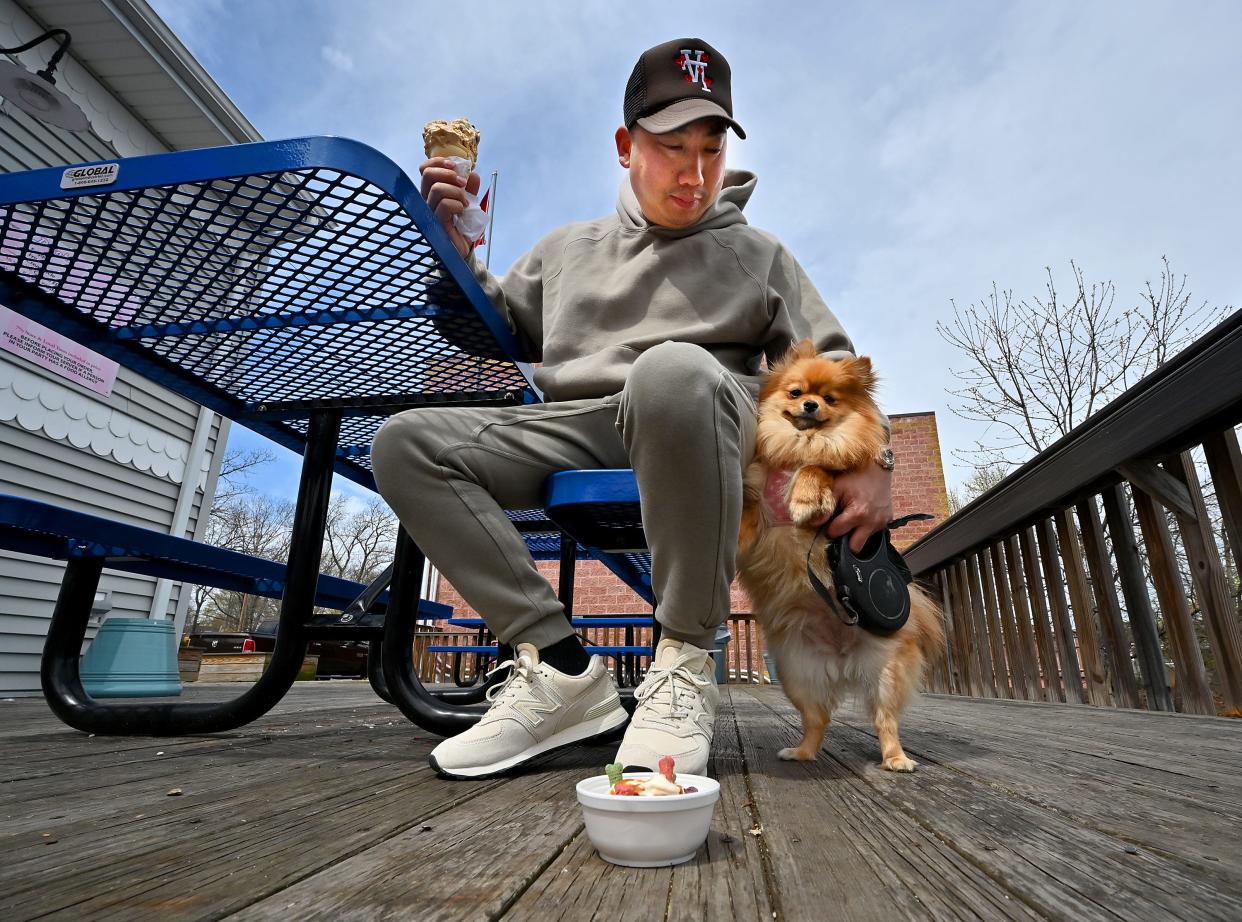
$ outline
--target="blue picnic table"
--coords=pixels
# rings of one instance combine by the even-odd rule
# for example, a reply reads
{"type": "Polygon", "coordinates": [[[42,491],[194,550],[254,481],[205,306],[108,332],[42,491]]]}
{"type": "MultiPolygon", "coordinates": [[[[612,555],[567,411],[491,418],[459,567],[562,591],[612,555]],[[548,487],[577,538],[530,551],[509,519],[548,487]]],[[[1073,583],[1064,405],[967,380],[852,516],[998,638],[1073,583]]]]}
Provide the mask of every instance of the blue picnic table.
{"type": "MultiPolygon", "coordinates": [[[[387,417],[406,408],[441,404],[508,405],[540,401],[520,345],[430,212],[414,181],[381,152],[346,138],[305,138],[121,159],[84,174],[79,165],[0,175],[0,303],[303,455],[289,559],[277,578],[282,604],[274,655],[255,687],[224,703],[100,703],[84,693],[77,660],[100,570],[109,563],[144,561],[155,571],[209,583],[229,579],[226,557],[194,569],[197,550],[132,536],[130,542],[101,540],[101,524],[44,514],[37,529],[0,501],[0,548],[43,547],[68,562],[43,654],[43,690],[56,713],[71,726],[93,733],[162,734],[225,731],[257,718],[278,702],[296,678],[308,641],[329,636],[371,641],[373,687],[415,723],[436,733],[457,733],[481,717],[484,687],[432,691],[422,686],[411,660],[424,555],[401,529],[387,592],[374,585],[331,618],[314,614],[327,509],[334,473],[374,490],[369,453],[373,435],[387,417]],[[74,186],[84,175],[98,178],[99,185],[74,186]]],[[[579,472],[552,475],[544,508],[510,512],[536,557],[560,559],[562,599],[571,609],[573,562],[583,554],[600,559],[651,605],[650,568],[631,471],[579,472]]],[[[617,655],[634,655],[628,642],[617,655]]]]}

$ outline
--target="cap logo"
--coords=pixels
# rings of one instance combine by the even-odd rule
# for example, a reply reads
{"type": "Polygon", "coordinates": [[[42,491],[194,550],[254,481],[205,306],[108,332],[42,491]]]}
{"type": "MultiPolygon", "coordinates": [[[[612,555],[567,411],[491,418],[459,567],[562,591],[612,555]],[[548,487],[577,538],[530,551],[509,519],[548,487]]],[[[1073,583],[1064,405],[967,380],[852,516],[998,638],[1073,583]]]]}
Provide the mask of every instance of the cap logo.
{"type": "Polygon", "coordinates": [[[712,80],[705,74],[710,59],[709,55],[700,50],[682,49],[675,61],[676,65],[684,71],[684,79],[688,82],[699,85],[704,92],[711,93],[712,80]]]}

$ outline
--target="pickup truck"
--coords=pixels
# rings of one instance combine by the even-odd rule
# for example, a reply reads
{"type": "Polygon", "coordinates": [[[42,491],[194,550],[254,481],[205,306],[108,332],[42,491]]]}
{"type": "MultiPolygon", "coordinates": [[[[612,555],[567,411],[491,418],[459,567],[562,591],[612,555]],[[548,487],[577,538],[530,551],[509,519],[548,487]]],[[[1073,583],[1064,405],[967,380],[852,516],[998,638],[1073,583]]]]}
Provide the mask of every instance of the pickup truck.
{"type": "MultiPolygon", "coordinates": [[[[316,678],[364,678],[367,674],[368,643],[361,641],[327,640],[311,640],[306,653],[319,656],[316,678]]],[[[253,632],[202,631],[188,635],[185,646],[191,649],[200,649],[209,653],[271,652],[274,648],[278,622],[274,619],[258,623],[253,632]]]]}

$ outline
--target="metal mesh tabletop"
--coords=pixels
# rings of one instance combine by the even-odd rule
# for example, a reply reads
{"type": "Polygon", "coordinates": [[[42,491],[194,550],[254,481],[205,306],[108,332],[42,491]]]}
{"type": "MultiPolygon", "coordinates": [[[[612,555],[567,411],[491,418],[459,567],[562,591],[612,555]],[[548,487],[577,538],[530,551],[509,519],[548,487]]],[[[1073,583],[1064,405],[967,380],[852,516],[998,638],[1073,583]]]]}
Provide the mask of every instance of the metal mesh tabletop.
{"type": "Polygon", "coordinates": [[[368,447],[381,422],[400,408],[436,403],[520,403],[534,398],[518,344],[427,208],[413,182],[394,163],[369,147],[345,139],[309,138],[119,160],[113,183],[62,191],[68,169],[52,169],[0,176],[0,302],[298,451],[304,446],[311,412],[336,407],[345,412],[336,464],[338,472],[372,487],[368,447]]]}

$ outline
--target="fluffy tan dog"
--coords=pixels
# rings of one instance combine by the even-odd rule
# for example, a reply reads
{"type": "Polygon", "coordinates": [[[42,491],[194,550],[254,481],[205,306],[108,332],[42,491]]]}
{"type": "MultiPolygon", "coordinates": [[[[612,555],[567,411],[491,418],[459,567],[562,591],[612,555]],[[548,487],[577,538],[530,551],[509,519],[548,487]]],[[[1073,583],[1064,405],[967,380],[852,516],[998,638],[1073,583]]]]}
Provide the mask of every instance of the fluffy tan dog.
{"type": "Polygon", "coordinates": [[[809,340],[798,344],[772,369],[761,392],[755,457],[745,473],[745,496],[739,548],[740,577],[774,658],[784,693],[802,714],[803,738],[797,746],[780,750],[781,759],[811,761],[817,756],[833,712],[847,692],[861,693],[878,733],[883,768],[911,772],[917,764],[905,755],[897,735],[900,715],[921,682],[925,663],[944,647],[943,624],[939,608],[917,585],[911,584],[911,616],[904,626],[890,636],[881,636],[847,623],[835,600],[831,606],[813,591],[807,575],[808,556],[824,585],[832,585],[824,558],[824,539],[816,541],[817,525],[835,509],[835,476],[873,463],[886,438],[873,394],[877,382],[868,357],[853,357],[838,361],[819,358],[809,340]]]}

